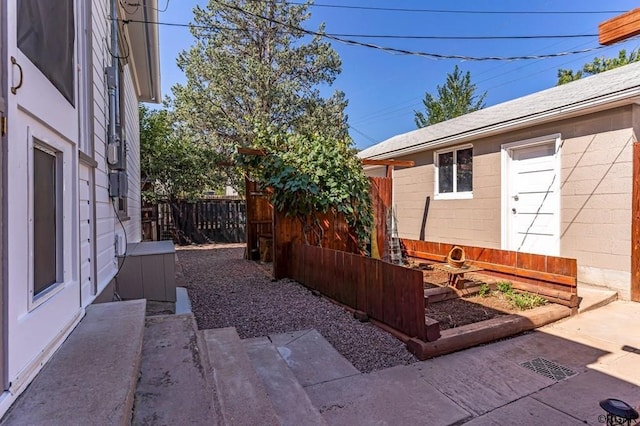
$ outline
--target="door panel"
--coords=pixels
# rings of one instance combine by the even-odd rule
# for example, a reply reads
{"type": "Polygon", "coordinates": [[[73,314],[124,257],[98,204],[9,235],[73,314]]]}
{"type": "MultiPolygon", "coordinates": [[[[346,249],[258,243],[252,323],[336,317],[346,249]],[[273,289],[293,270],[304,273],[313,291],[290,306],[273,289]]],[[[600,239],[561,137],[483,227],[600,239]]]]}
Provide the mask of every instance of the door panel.
{"type": "MultiPolygon", "coordinates": [[[[0,263],[2,272],[0,272],[0,390],[6,390],[8,387],[8,382],[6,374],[6,311],[6,303],[5,299],[6,289],[6,276],[7,264],[5,258],[5,221],[4,212],[6,207],[5,184],[6,169],[5,156],[5,150],[7,138],[0,128],[0,198],[3,202],[0,205],[0,263]]],[[[5,21],[6,17],[5,2],[0,3],[0,120],[6,117],[6,104],[7,84],[6,73],[8,69],[6,60],[7,56],[6,43],[7,37],[5,33],[6,25],[5,21]]]]}
{"type": "Polygon", "coordinates": [[[555,141],[546,143],[518,148],[512,148],[508,150],[508,183],[507,212],[509,249],[529,253],[553,255],[559,254],[559,209],[560,205],[559,186],[556,163],[558,157],[555,151],[555,141]]]}
{"type": "MultiPolygon", "coordinates": [[[[8,31],[7,38],[7,56],[16,59],[9,67],[9,85],[16,88],[15,93],[9,93],[7,99],[10,120],[7,155],[7,203],[11,207],[8,211],[7,251],[8,263],[8,377],[13,389],[21,386],[63,339],[81,313],[78,262],[79,253],[78,206],[78,114],[73,102],[69,102],[47,75],[18,47],[19,7],[54,7],[69,1],[51,2],[44,0],[9,0],[7,4],[8,31]],[[34,269],[35,264],[45,264],[49,273],[45,279],[41,277],[42,268],[34,269]],[[47,226],[42,226],[42,219],[50,220],[47,226]],[[45,215],[35,209],[48,209],[45,215]],[[54,181],[48,182],[47,175],[54,181]]],[[[75,69],[75,53],[71,67],[75,69]]]]}

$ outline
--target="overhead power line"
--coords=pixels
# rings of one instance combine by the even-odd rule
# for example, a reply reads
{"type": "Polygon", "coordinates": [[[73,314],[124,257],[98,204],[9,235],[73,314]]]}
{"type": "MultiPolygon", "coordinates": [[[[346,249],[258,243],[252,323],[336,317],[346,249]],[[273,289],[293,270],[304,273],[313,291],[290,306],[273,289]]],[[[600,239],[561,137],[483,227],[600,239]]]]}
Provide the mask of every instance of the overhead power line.
{"type": "MultiPolygon", "coordinates": [[[[516,14],[529,15],[533,14],[546,15],[584,14],[620,14],[628,11],[624,10],[578,11],[493,11],[471,10],[432,9],[398,8],[379,7],[367,6],[340,5],[334,4],[323,4],[315,3],[308,5],[312,7],[363,10],[400,12],[423,13],[458,14],[516,14]]],[[[307,5],[303,2],[281,1],[281,3],[292,5],[307,5]]]]}
{"type": "MultiPolygon", "coordinates": [[[[414,37],[412,36],[402,36],[352,35],[343,35],[317,32],[283,22],[251,12],[236,6],[221,3],[213,0],[221,6],[231,9],[246,15],[272,23],[290,30],[317,37],[321,37],[347,45],[370,48],[392,54],[424,57],[432,59],[455,59],[469,61],[506,61],[540,59],[552,58],[590,52],[602,49],[604,46],[547,54],[512,56],[474,56],[447,54],[410,50],[401,48],[382,46],[352,39],[346,37],[370,37],[391,38],[414,37]]],[[[203,29],[210,30],[236,30],[219,26],[207,26],[188,24],[132,20],[121,20],[124,24],[133,23],[139,23],[203,29]]],[[[559,38],[589,37],[593,35],[564,35],[560,36],[515,36],[511,37],[497,36],[503,38],[559,38]]],[[[443,39],[447,39],[447,36],[414,36],[418,37],[431,37],[443,39]]]]}
{"type": "Polygon", "coordinates": [[[421,39],[444,40],[502,40],[525,39],[558,39],[577,38],[598,37],[598,34],[587,34],[565,35],[533,35],[511,36],[450,36],[428,35],[385,35],[363,34],[326,33],[327,36],[340,37],[370,38],[385,39],[421,39]]]}
{"type": "Polygon", "coordinates": [[[220,5],[252,17],[264,20],[289,29],[311,35],[325,38],[349,45],[371,48],[393,54],[416,56],[425,57],[433,59],[456,59],[470,61],[478,61],[503,60],[508,61],[549,58],[589,52],[601,49],[604,46],[599,46],[575,51],[561,52],[549,54],[537,55],[511,56],[502,57],[498,56],[473,56],[442,54],[418,51],[382,46],[358,41],[343,37],[329,35],[325,33],[321,33],[296,26],[257,14],[232,5],[223,4],[216,0],[212,0],[220,5]]]}
{"type": "MultiPolygon", "coordinates": [[[[525,39],[561,39],[584,38],[598,37],[598,34],[577,34],[543,35],[524,35],[502,36],[455,36],[433,35],[421,35],[367,34],[359,34],[355,33],[351,34],[337,33],[322,33],[324,36],[337,37],[371,38],[384,39],[420,39],[443,40],[502,40],[525,39]]],[[[161,22],[155,22],[131,19],[122,20],[123,23],[144,23],[167,26],[204,29],[216,30],[241,31],[237,29],[221,26],[205,26],[181,23],[161,22]]]]}

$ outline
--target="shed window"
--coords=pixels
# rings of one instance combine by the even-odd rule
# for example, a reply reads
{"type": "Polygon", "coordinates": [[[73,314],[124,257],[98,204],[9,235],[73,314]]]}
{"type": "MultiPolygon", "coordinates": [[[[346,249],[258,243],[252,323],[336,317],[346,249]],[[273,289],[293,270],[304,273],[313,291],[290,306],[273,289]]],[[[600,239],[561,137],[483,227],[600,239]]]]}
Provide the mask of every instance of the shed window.
{"type": "Polygon", "coordinates": [[[471,198],[473,186],[473,147],[469,146],[464,146],[453,149],[437,151],[434,158],[436,171],[435,186],[435,199],[460,198],[471,198]]]}

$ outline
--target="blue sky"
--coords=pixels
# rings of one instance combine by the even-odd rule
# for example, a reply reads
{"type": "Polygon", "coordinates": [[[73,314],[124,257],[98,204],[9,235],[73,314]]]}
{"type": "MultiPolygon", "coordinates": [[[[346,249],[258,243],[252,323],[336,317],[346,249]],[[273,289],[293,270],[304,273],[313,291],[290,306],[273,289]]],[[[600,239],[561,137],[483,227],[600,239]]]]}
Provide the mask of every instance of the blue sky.
{"type": "MultiPolygon", "coordinates": [[[[437,60],[414,56],[391,54],[379,50],[331,42],[342,59],[342,73],[331,87],[322,88],[328,94],[335,90],[342,90],[349,101],[347,112],[351,128],[350,133],[358,148],[365,148],[395,135],[414,130],[414,110],[422,110],[422,100],[425,92],[434,92],[457,64],[463,71],[470,71],[479,92],[487,92],[487,107],[554,86],[558,67],[577,69],[597,56],[615,56],[623,47],[629,51],[640,46],[640,38],[629,41],[590,52],[548,59],[512,61],[465,61],[458,59],[437,60]]],[[[304,27],[315,31],[321,22],[326,23],[326,33],[443,36],[512,36],[598,34],[598,23],[617,15],[616,13],[588,14],[498,14],[467,13],[400,12],[346,9],[314,6],[304,27]]],[[[572,51],[598,47],[597,37],[557,39],[495,40],[435,40],[363,39],[348,37],[356,40],[408,50],[450,55],[503,57],[538,55],[572,51]]],[[[592,0],[536,0],[525,2],[521,0],[430,0],[316,0],[316,5],[338,5],[439,10],[504,11],[627,11],[638,7],[638,1],[622,0],[605,2],[592,0]]],[[[164,95],[171,95],[171,86],[186,79],[175,64],[178,53],[190,47],[193,41],[188,29],[160,25],[162,90],[164,95]]],[[[167,11],[159,14],[159,22],[191,23],[193,7],[197,4],[205,7],[207,0],[170,0],[167,11]]],[[[164,7],[164,0],[159,0],[159,7],[164,7]]]]}

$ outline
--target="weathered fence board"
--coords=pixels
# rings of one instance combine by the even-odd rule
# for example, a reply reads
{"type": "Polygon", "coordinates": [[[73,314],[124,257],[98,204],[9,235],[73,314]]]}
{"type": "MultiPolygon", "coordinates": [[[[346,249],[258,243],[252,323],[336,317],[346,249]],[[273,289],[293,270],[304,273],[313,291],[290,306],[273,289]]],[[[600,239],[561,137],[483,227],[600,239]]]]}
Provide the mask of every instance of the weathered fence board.
{"type": "Polygon", "coordinates": [[[424,292],[422,272],[394,265],[359,255],[336,250],[295,243],[291,247],[290,265],[289,272],[291,278],[337,301],[354,309],[365,312],[368,316],[385,324],[411,337],[426,340],[425,311],[423,299],[424,292]]]}
{"type": "Polygon", "coordinates": [[[160,202],[156,206],[152,206],[155,212],[154,218],[157,222],[157,234],[156,239],[162,240],[171,239],[180,244],[193,242],[200,243],[209,241],[222,242],[243,242],[245,238],[246,208],[244,200],[234,199],[204,199],[193,202],[180,201],[174,202],[160,202]]]}

